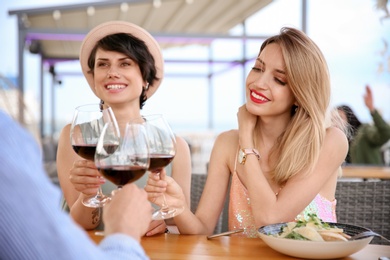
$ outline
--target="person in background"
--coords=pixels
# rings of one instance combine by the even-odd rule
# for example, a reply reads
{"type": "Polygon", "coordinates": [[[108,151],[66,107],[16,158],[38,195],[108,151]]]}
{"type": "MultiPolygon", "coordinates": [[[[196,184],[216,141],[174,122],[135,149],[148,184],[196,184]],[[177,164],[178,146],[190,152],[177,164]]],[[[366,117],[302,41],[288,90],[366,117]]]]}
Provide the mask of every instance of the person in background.
{"type": "MultiPolygon", "coordinates": [[[[93,93],[107,106],[111,107],[118,122],[128,122],[132,119],[141,117],[141,110],[147,100],[153,95],[160,85],[163,78],[163,58],[159,45],[149,33],[137,25],[122,21],[112,21],[98,25],[87,34],[82,43],[80,51],[80,62],[83,73],[93,93]]],[[[60,184],[71,215],[76,222],[86,229],[102,229],[100,209],[88,208],[82,204],[82,199],[96,194],[98,188],[101,184],[104,194],[108,194],[117,187],[103,178],[92,161],[84,160],[75,153],[70,142],[70,123],[63,128],[59,139],[57,157],[57,167],[60,184]]],[[[176,136],[177,147],[176,156],[166,170],[177,182],[182,188],[187,202],[190,202],[191,160],[188,144],[183,138],[176,136]]],[[[162,220],[152,221],[148,231],[145,235],[149,236],[160,233],[166,232],[167,224],[162,220]]],[[[147,174],[134,183],[143,188],[146,184],[147,174]]],[[[167,219],[167,223],[173,225],[173,221],[167,219]]]]}
{"type": "Polygon", "coordinates": [[[42,163],[42,152],[32,135],[25,130],[6,114],[0,111],[0,137],[1,141],[0,152],[0,173],[1,177],[0,188],[0,259],[119,259],[148,259],[140,244],[140,238],[146,231],[150,222],[152,210],[145,191],[132,184],[126,185],[113,198],[105,207],[104,213],[105,231],[105,237],[100,244],[96,245],[80,227],[64,212],[58,206],[61,196],[61,192],[50,180],[44,170],[42,163]]]}
{"type": "Polygon", "coordinates": [[[276,35],[265,40],[261,46],[259,54],[246,80],[246,103],[240,107],[237,114],[238,122],[238,129],[223,132],[217,137],[211,155],[207,180],[196,213],[192,213],[179,186],[171,177],[165,176],[160,180],[149,174],[148,184],[145,188],[149,195],[149,200],[158,200],[163,191],[169,205],[185,206],[185,211],[174,218],[181,234],[211,234],[221,213],[228,190],[229,179],[231,178],[229,209],[229,229],[244,229],[243,236],[256,237],[258,228],[265,225],[292,221],[296,219],[306,218],[311,214],[316,214],[324,221],[336,222],[336,205],[335,192],[338,177],[348,149],[348,142],[342,125],[332,126],[333,116],[329,107],[331,92],[329,73],[325,59],[317,45],[300,30],[285,27],[276,35]]]}
{"type": "Polygon", "coordinates": [[[370,86],[367,85],[364,97],[364,102],[372,117],[374,124],[362,124],[350,107],[346,105],[341,105],[337,107],[340,117],[347,122],[350,127],[349,146],[349,150],[346,161],[346,163],[372,165],[384,165],[384,163],[381,148],[386,142],[390,140],[390,126],[382,117],[375,107],[372,92],[370,86]]]}

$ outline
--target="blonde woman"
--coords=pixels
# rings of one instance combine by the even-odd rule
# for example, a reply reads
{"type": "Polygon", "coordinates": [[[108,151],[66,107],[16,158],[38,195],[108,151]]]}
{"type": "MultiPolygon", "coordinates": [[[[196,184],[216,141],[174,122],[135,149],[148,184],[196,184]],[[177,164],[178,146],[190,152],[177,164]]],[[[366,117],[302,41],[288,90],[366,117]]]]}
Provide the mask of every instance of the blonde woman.
{"type": "Polygon", "coordinates": [[[229,229],[245,228],[243,235],[256,238],[258,227],[265,225],[289,221],[315,213],[325,221],[336,221],[335,209],[336,205],[335,193],[338,173],[348,151],[348,143],[345,133],[339,128],[331,125],[332,119],[329,107],[331,93],[330,80],[327,65],[323,55],[315,43],[305,33],[293,28],[282,28],[279,34],[268,39],[262,45],[258,56],[246,80],[246,104],[240,107],[237,114],[239,129],[225,132],[219,135],[212,150],[207,181],[196,212],[192,214],[179,185],[171,178],[166,175],[165,180],[159,180],[150,175],[146,189],[150,200],[159,200],[160,192],[165,192],[168,203],[186,207],[185,212],[174,218],[181,234],[211,234],[216,224],[228,192],[228,184],[231,177],[229,213],[229,229]]]}

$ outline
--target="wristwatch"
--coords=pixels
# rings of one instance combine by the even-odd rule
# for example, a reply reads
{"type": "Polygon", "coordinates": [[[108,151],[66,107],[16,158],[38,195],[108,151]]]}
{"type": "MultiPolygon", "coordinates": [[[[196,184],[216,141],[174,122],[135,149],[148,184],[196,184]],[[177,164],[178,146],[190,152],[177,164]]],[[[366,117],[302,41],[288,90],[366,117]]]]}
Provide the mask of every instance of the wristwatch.
{"type": "Polygon", "coordinates": [[[247,148],[245,149],[241,149],[239,150],[238,159],[239,163],[243,165],[245,164],[247,157],[247,156],[252,154],[256,156],[259,161],[260,159],[260,155],[258,151],[256,149],[252,148],[247,148]]]}

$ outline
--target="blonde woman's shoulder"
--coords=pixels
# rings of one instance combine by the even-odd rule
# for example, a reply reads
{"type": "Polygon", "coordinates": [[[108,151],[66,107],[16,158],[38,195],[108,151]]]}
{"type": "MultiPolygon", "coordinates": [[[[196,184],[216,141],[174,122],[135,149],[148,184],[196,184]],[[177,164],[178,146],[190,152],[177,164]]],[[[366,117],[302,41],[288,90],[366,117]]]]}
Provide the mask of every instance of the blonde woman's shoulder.
{"type": "Polygon", "coordinates": [[[226,148],[228,149],[226,150],[234,149],[238,148],[238,130],[234,129],[232,130],[230,130],[222,132],[218,135],[217,136],[215,142],[215,146],[222,146],[226,148]]]}
{"type": "Polygon", "coordinates": [[[326,132],[326,136],[324,141],[324,145],[325,149],[330,149],[328,150],[332,151],[338,155],[336,156],[342,158],[342,160],[344,160],[347,154],[348,150],[348,140],[346,135],[340,128],[336,127],[329,127],[326,132]]]}
{"type": "Polygon", "coordinates": [[[233,130],[228,130],[220,133],[217,137],[217,141],[219,139],[225,141],[230,140],[230,141],[234,140],[238,140],[238,130],[236,129],[231,129],[233,130]]]}
{"type": "Polygon", "coordinates": [[[340,141],[348,143],[347,137],[345,133],[342,129],[341,129],[337,127],[334,126],[327,128],[326,133],[326,138],[336,139],[340,141]]]}

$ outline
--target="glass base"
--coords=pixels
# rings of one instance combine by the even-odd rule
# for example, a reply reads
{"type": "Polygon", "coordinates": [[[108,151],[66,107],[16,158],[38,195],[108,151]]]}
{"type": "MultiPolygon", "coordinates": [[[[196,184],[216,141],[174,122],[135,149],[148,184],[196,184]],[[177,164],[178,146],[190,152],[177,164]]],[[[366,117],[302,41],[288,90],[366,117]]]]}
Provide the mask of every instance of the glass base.
{"type": "Polygon", "coordinates": [[[84,199],[82,202],[84,206],[92,208],[99,208],[104,206],[110,199],[110,197],[102,196],[94,196],[96,197],[88,198],[84,199]]]}
{"type": "Polygon", "coordinates": [[[153,213],[152,218],[154,220],[163,220],[171,218],[176,216],[180,214],[184,211],[184,207],[182,208],[170,208],[162,209],[162,208],[158,210],[153,213]]]}

